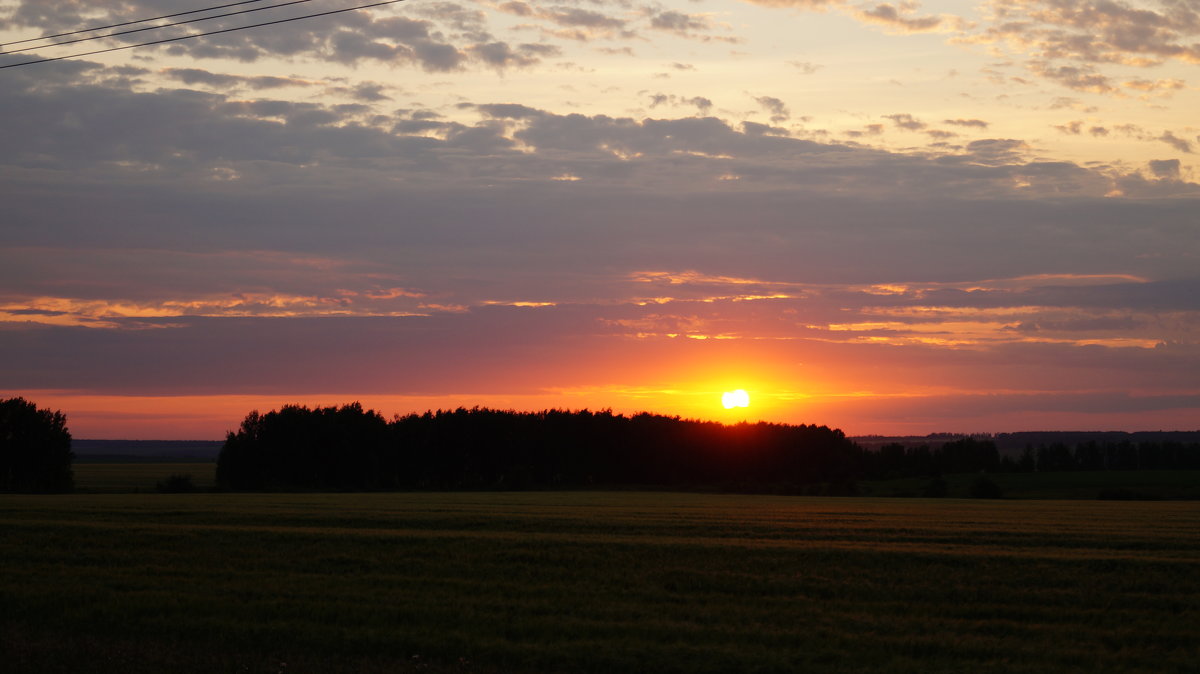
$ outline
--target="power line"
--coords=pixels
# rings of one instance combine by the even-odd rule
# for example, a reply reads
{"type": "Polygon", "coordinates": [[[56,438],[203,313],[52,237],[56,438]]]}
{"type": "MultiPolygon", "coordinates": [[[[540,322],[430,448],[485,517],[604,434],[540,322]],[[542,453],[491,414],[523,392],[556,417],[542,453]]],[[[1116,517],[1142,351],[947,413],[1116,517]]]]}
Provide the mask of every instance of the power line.
{"type": "Polygon", "coordinates": [[[386,0],[386,1],[348,8],[283,19],[237,27],[206,32],[130,45],[126,45],[105,49],[52,58],[36,60],[13,64],[0,65],[0,69],[4,69],[57,61],[141,47],[161,44],[254,28],[325,16],[403,2],[405,0],[386,0]]]}
{"type": "Polygon", "coordinates": [[[120,31],[103,35],[85,37],[72,40],[54,43],[50,45],[37,45],[1,52],[0,54],[12,54],[55,46],[59,46],[107,38],[187,24],[208,20],[262,11],[298,4],[307,3],[313,0],[292,0],[283,3],[261,7],[247,9],[204,17],[183,20],[159,25],[120,31]]]}
{"type": "Polygon", "coordinates": [[[92,27],[79,30],[33,38],[25,39],[7,43],[0,43],[0,47],[79,34],[83,33],[120,27],[192,14],[259,2],[265,0],[244,0],[238,2],[154,17],[101,26],[92,27]]]}

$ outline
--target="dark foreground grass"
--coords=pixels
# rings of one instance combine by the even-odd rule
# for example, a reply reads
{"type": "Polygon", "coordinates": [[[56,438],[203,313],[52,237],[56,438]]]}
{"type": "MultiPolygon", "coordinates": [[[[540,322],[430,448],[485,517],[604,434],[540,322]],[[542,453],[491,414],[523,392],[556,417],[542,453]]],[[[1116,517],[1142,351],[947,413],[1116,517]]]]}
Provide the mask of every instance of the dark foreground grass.
{"type": "Polygon", "coordinates": [[[842,499],[595,492],[587,493],[1,496],[0,506],[0,646],[6,671],[181,672],[1194,672],[1200,655],[1200,509],[1192,502],[975,501],[894,499],[842,499]]]}

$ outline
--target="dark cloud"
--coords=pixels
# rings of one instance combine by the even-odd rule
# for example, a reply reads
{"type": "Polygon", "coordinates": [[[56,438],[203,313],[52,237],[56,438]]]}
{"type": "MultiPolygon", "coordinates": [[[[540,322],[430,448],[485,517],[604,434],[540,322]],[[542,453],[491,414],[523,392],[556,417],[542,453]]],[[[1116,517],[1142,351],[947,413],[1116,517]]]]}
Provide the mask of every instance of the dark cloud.
{"type": "Polygon", "coordinates": [[[780,99],[769,96],[758,96],[754,99],[760,106],[770,114],[770,120],[777,123],[790,119],[790,111],[785,103],[780,99]]]}
{"type": "Polygon", "coordinates": [[[1080,135],[1082,132],[1084,122],[1081,120],[1075,120],[1062,125],[1056,125],[1053,127],[1061,133],[1069,135],[1080,135]]]}
{"type": "Polygon", "coordinates": [[[943,24],[943,18],[936,16],[924,16],[918,17],[909,15],[909,4],[903,3],[899,6],[888,3],[880,3],[869,9],[859,10],[856,14],[860,19],[868,22],[882,24],[893,30],[905,32],[926,32],[939,29],[943,24]]]}
{"type": "Polygon", "coordinates": [[[920,131],[927,128],[927,124],[915,118],[910,114],[906,113],[899,113],[901,114],[884,115],[885,118],[892,120],[893,124],[898,128],[910,131],[920,131]]]}
{"type": "Polygon", "coordinates": [[[1169,160],[1153,160],[1149,162],[1149,168],[1152,174],[1158,178],[1177,179],[1180,177],[1180,161],[1177,159],[1169,160]]]}
{"type": "Polygon", "coordinates": [[[691,31],[709,29],[709,21],[703,15],[692,15],[670,10],[656,13],[651,16],[650,23],[651,27],[656,29],[679,33],[687,33],[691,31]]]}
{"type": "Polygon", "coordinates": [[[979,119],[949,119],[943,120],[943,123],[956,126],[985,129],[989,128],[989,123],[979,119]]]}
{"type": "Polygon", "coordinates": [[[1015,139],[983,139],[968,143],[967,151],[980,162],[990,164],[1012,164],[1020,162],[1027,146],[1023,141],[1015,139]]]}
{"type": "Polygon", "coordinates": [[[540,110],[527,106],[519,104],[482,104],[475,107],[486,115],[499,118],[522,119],[543,117],[546,113],[540,110]]]}
{"type": "Polygon", "coordinates": [[[681,105],[694,106],[697,110],[699,114],[706,114],[713,106],[713,101],[703,96],[685,97],[680,97],[672,94],[654,93],[649,95],[649,108],[653,109],[659,106],[677,106],[681,105]]]}
{"type": "Polygon", "coordinates": [[[1169,145],[1179,151],[1185,153],[1192,153],[1192,145],[1190,141],[1178,137],[1170,131],[1164,131],[1157,139],[1169,145]]]}
{"type": "Polygon", "coordinates": [[[560,52],[556,49],[543,45],[523,45],[514,49],[504,42],[490,42],[492,43],[473,45],[467,49],[482,62],[500,69],[511,67],[527,67],[540,62],[542,57],[548,55],[556,55],[560,52]]]}
{"type": "Polygon", "coordinates": [[[194,68],[167,68],[162,71],[168,77],[189,85],[202,84],[216,88],[225,89],[247,88],[253,90],[263,90],[290,87],[308,87],[315,86],[314,82],[297,78],[289,78],[273,76],[243,76],[220,73],[194,68]]]}

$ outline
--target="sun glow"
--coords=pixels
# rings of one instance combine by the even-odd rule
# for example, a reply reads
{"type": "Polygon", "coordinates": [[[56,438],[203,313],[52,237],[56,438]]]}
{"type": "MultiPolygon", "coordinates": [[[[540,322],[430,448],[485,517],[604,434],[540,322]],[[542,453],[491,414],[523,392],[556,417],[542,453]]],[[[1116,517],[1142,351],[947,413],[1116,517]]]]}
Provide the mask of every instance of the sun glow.
{"type": "Polygon", "coordinates": [[[721,397],[722,406],[726,409],[739,408],[748,408],[750,400],[749,395],[744,389],[735,389],[737,390],[724,392],[721,397]]]}

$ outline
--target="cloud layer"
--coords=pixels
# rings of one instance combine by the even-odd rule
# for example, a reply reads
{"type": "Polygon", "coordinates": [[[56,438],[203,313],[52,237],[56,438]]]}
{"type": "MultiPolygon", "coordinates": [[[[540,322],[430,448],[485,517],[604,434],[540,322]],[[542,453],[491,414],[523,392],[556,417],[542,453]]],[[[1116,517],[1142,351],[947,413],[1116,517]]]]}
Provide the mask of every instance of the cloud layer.
{"type": "MultiPolygon", "coordinates": [[[[1138,9],[1124,3],[996,2],[980,16],[935,15],[916,3],[793,2],[748,4],[428,3],[177,44],[115,61],[66,61],[1,71],[0,197],[6,208],[0,263],[0,346],[23,356],[0,376],[0,392],[101,397],[372,395],[423,403],[589,404],[701,414],[710,388],[753,380],[772,419],[845,424],[852,430],[1029,430],[1040,424],[1181,425],[1198,410],[1200,303],[1196,130],[1172,117],[1167,95],[1190,96],[1186,80],[1153,71],[1190,62],[1197,10],[1184,2],[1138,9]],[[767,61],[759,33],[734,29],[737,8],[798,22],[848,20],[865,36],[996,53],[972,84],[928,107],[920,96],[884,96],[853,111],[832,112],[802,87],[846,87],[842,61],[770,52],[781,79],[756,79],[751,68],[720,81],[722,63],[767,61]],[[1133,123],[1107,113],[1116,105],[1157,106],[1160,116],[1133,123]],[[1014,126],[1017,114],[1037,117],[1035,126],[1014,126]],[[973,103],[988,86],[1003,94],[973,103]]],[[[56,0],[0,4],[6,37],[163,12],[169,2],[91,3],[56,0]]]]}

